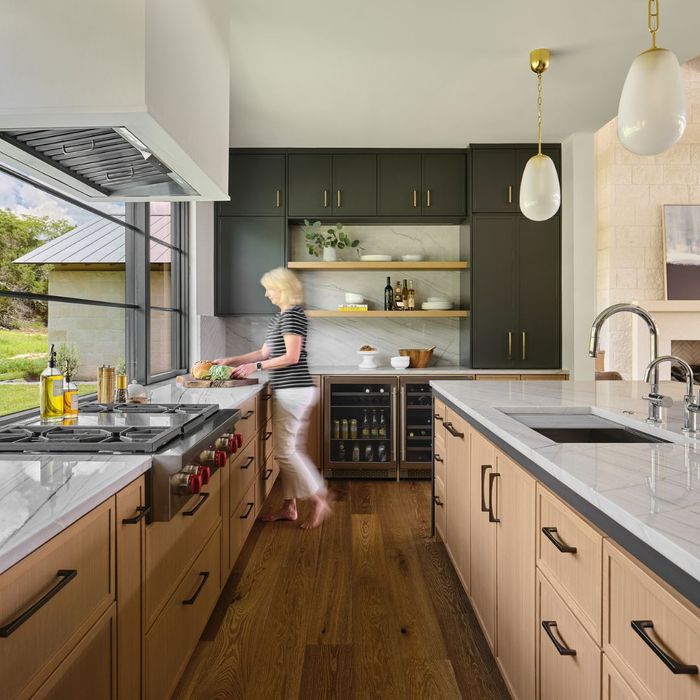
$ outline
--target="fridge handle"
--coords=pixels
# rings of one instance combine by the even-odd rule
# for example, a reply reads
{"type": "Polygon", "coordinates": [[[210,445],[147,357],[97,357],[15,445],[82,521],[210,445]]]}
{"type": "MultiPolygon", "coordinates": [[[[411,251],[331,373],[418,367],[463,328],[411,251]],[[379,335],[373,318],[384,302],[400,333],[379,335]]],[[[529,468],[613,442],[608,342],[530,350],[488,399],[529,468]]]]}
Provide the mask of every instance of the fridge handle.
{"type": "Polygon", "coordinates": [[[396,447],[398,434],[397,429],[397,415],[396,386],[391,389],[392,395],[391,409],[392,413],[391,421],[392,433],[392,438],[390,442],[392,446],[392,461],[396,464],[396,447]]]}
{"type": "Polygon", "coordinates": [[[406,460],[406,391],[405,386],[400,386],[400,420],[401,418],[403,428],[401,438],[397,434],[397,439],[400,439],[401,443],[401,461],[405,462],[406,460]]]}

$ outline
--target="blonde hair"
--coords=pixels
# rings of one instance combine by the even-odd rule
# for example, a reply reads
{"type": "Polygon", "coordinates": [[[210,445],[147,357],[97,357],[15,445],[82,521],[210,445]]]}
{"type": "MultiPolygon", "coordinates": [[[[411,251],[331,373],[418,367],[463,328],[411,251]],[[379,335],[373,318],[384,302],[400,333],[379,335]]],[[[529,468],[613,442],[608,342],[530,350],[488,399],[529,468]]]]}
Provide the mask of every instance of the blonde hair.
{"type": "Polygon", "coordinates": [[[302,304],[304,299],[303,288],[302,284],[297,275],[293,272],[285,268],[276,268],[265,273],[260,280],[261,285],[266,289],[274,289],[280,292],[280,302],[281,306],[302,304]]]}

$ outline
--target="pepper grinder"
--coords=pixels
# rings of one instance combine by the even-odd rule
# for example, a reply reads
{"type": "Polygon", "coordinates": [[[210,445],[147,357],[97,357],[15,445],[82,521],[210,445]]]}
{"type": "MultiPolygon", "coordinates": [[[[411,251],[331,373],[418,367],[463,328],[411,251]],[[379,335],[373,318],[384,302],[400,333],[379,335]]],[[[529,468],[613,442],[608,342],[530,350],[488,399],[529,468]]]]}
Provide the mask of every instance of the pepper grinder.
{"type": "Polygon", "coordinates": [[[117,404],[122,404],[127,402],[127,388],[128,382],[126,374],[116,374],[116,388],[114,396],[114,402],[117,404]]]}

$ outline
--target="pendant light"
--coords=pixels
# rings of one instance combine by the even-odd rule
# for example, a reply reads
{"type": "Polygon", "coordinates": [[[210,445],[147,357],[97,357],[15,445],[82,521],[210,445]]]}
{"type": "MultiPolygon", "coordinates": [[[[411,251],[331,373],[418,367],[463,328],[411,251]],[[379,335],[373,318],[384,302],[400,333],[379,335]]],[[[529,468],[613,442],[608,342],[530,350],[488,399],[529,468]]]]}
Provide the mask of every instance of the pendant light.
{"type": "Polygon", "coordinates": [[[537,75],[538,93],[538,131],[537,135],[538,147],[538,153],[529,159],[525,167],[521,181],[519,202],[522,213],[529,219],[536,221],[543,221],[552,217],[560,207],[561,195],[559,181],[555,165],[549,156],[542,154],[541,144],[542,120],[542,73],[549,67],[550,53],[549,49],[535,49],[530,54],[530,68],[537,75]]]}
{"type": "Polygon", "coordinates": [[[638,56],[631,65],[624,84],[619,102],[617,127],[619,140],[626,149],[640,155],[653,155],[661,153],[669,148],[680,139],[684,132],[687,120],[687,108],[679,62],[673,52],[656,46],[656,33],[659,28],[659,0],[648,0],[648,27],[652,40],[652,46],[638,56]]]}

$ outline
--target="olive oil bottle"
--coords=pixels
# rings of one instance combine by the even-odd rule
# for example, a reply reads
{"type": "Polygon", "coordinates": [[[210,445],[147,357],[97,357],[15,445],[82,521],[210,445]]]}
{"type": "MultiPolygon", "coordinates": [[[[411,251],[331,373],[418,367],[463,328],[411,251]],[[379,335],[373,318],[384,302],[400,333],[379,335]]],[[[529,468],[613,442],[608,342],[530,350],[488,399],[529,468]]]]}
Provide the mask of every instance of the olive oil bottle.
{"type": "Polygon", "coordinates": [[[53,422],[62,420],[64,415],[64,378],[62,373],[56,366],[56,354],[53,343],[50,348],[48,364],[47,368],[40,374],[40,417],[41,421],[53,422]]]}

